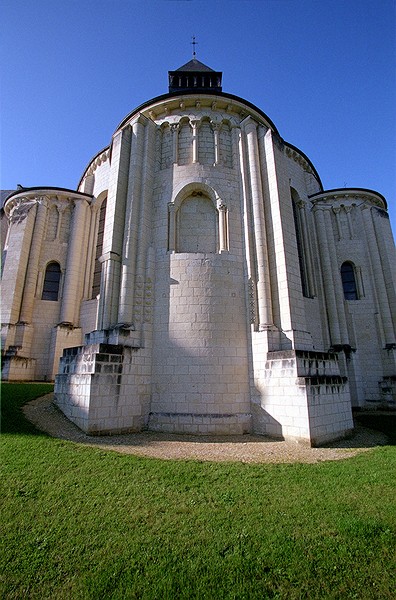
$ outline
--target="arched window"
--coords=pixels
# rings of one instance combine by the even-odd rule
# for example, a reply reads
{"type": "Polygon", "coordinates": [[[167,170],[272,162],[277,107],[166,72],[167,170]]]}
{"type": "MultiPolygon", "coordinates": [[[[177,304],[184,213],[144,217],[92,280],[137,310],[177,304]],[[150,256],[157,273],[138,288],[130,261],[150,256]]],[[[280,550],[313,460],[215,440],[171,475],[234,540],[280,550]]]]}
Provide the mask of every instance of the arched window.
{"type": "Polygon", "coordinates": [[[296,237],[298,257],[299,261],[300,273],[303,297],[313,297],[313,291],[310,289],[308,275],[308,257],[304,242],[300,210],[298,206],[300,199],[297,192],[294,188],[290,188],[292,200],[292,206],[296,237]]]}
{"type": "Polygon", "coordinates": [[[60,283],[61,275],[61,271],[59,263],[55,262],[50,262],[47,266],[45,273],[44,283],[43,287],[42,296],[42,300],[58,301],[60,283]]]}
{"type": "Polygon", "coordinates": [[[350,262],[344,262],[341,267],[341,276],[343,288],[344,296],[345,300],[358,300],[358,294],[355,274],[355,270],[354,265],[350,262]]]}
{"type": "Polygon", "coordinates": [[[98,231],[96,248],[93,280],[91,296],[94,300],[100,292],[101,272],[102,266],[100,260],[99,260],[102,254],[103,246],[103,240],[106,214],[107,198],[105,198],[102,204],[100,209],[98,231]]]}

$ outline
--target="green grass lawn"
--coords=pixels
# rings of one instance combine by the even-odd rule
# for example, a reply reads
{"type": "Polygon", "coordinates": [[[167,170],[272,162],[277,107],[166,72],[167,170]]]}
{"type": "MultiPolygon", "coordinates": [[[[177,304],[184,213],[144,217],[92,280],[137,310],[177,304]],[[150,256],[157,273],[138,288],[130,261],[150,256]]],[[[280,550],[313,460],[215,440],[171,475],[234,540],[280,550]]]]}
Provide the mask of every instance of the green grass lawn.
{"type": "Polygon", "coordinates": [[[101,450],[51,438],[39,432],[23,418],[20,406],[27,400],[51,390],[46,384],[2,384],[3,420],[1,442],[1,475],[0,594],[1,598],[102,599],[287,599],[319,598],[394,599],[396,594],[396,445],[385,446],[346,460],[316,464],[268,465],[155,460],[101,450]]]}

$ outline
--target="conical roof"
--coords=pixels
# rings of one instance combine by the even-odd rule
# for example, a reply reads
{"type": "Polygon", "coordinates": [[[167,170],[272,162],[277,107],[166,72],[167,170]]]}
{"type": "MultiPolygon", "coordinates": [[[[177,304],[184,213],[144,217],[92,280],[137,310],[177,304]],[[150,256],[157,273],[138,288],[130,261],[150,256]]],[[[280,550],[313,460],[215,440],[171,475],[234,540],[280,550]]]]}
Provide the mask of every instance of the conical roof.
{"type": "Polygon", "coordinates": [[[209,67],[196,59],[195,57],[188,62],[184,65],[175,70],[177,71],[194,72],[214,72],[214,70],[209,67]]]}

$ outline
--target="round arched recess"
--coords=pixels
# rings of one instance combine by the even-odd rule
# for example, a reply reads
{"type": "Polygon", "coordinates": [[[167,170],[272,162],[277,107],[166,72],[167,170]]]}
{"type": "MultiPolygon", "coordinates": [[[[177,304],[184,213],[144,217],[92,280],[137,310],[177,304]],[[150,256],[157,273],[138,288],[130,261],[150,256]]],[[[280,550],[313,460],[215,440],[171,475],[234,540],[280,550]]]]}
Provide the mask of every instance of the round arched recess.
{"type": "Polygon", "coordinates": [[[216,191],[212,187],[205,183],[201,182],[191,182],[187,184],[182,186],[175,194],[171,204],[173,204],[176,211],[178,209],[182,201],[189,196],[200,192],[209,198],[213,203],[216,209],[222,203],[216,191]]]}
{"type": "Polygon", "coordinates": [[[218,250],[218,223],[217,212],[211,200],[201,192],[197,192],[190,195],[182,201],[176,215],[176,251],[183,253],[216,253],[218,250]]]}
{"type": "Polygon", "coordinates": [[[215,253],[225,250],[226,230],[226,220],[225,216],[226,208],[213,188],[204,183],[192,182],[182,187],[176,194],[173,201],[169,205],[169,238],[168,247],[169,251],[197,253],[215,253]]]}

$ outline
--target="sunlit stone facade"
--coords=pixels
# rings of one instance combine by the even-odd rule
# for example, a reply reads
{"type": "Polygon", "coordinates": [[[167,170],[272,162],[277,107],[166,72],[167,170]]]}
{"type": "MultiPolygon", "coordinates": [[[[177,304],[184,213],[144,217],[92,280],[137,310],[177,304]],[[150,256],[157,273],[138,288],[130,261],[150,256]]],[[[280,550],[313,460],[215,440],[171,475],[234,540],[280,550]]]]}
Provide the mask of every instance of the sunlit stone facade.
{"type": "Polygon", "coordinates": [[[319,444],[344,435],[353,428],[352,407],[396,406],[395,274],[396,256],[385,200],[378,192],[362,189],[323,190],[319,176],[308,157],[281,138],[275,126],[262,111],[245,100],[221,91],[221,75],[194,59],[170,75],[170,92],[145,103],[127,116],[117,128],[108,147],[98,153],[87,167],[76,191],[53,188],[17,189],[4,203],[8,232],[4,240],[2,296],[3,379],[17,380],[55,380],[55,401],[64,413],[84,431],[94,434],[147,429],[170,432],[229,434],[251,432],[319,444]]]}

